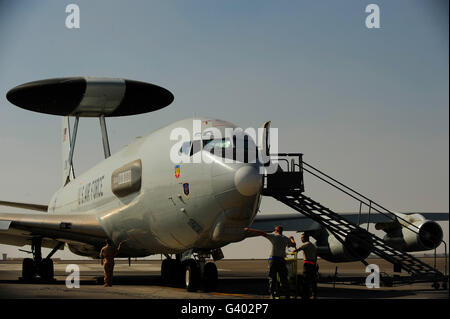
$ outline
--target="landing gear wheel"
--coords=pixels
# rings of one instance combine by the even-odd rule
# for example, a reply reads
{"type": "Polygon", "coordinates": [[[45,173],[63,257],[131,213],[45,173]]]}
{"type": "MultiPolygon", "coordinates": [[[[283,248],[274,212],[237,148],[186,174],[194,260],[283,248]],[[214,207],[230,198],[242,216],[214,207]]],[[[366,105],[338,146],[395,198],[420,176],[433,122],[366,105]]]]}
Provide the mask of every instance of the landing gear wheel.
{"type": "Polygon", "coordinates": [[[171,259],[165,259],[162,261],[161,268],[161,278],[164,284],[169,284],[171,275],[170,272],[170,267],[171,259]]]}
{"type": "Polygon", "coordinates": [[[35,274],[35,270],[34,263],[33,259],[29,258],[25,258],[23,261],[22,266],[22,278],[27,281],[32,280],[35,274]]]}
{"type": "Polygon", "coordinates": [[[181,261],[177,260],[173,260],[173,262],[171,266],[171,270],[172,276],[171,280],[173,285],[176,286],[183,286],[184,280],[184,269],[182,264],[181,261]]]}
{"type": "Polygon", "coordinates": [[[184,274],[183,273],[180,269],[181,268],[181,264],[178,260],[172,259],[166,259],[162,261],[161,270],[161,277],[164,284],[169,285],[176,285],[183,280],[181,280],[181,278],[180,274],[184,274]]]}
{"type": "Polygon", "coordinates": [[[203,277],[205,289],[207,291],[212,291],[216,290],[218,282],[218,273],[217,268],[215,264],[211,262],[209,262],[205,264],[204,271],[204,279],[203,277]]]}
{"type": "Polygon", "coordinates": [[[197,263],[192,259],[185,261],[185,286],[187,290],[187,291],[194,292],[198,289],[200,281],[200,271],[197,263]]]}
{"type": "Polygon", "coordinates": [[[47,258],[41,261],[39,265],[39,274],[42,279],[47,280],[52,280],[54,277],[54,267],[53,262],[51,259],[47,259],[47,258]]]}

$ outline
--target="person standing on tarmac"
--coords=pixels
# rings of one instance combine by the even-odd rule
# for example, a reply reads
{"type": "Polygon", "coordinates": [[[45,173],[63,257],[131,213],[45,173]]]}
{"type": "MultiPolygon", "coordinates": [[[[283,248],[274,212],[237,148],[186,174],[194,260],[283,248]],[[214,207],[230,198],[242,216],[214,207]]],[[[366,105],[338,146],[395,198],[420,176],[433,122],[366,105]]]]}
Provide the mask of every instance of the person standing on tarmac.
{"type": "Polygon", "coordinates": [[[312,296],[315,300],[316,296],[317,290],[316,276],[317,278],[317,250],[316,246],[312,243],[310,241],[309,235],[306,233],[302,233],[301,240],[303,244],[298,247],[294,252],[302,251],[303,253],[304,264],[303,267],[303,274],[306,284],[311,288],[312,296]]]}
{"type": "Polygon", "coordinates": [[[286,247],[296,247],[295,241],[293,237],[287,237],[282,235],[283,231],[283,226],[276,226],[273,233],[267,233],[263,231],[254,229],[244,228],[244,230],[254,234],[258,236],[262,236],[268,239],[272,243],[272,247],[269,259],[269,278],[270,294],[273,295],[276,286],[275,284],[277,280],[277,273],[279,273],[282,286],[286,291],[288,284],[288,272],[286,263],[285,259],[286,255],[286,247]]]}
{"type": "Polygon", "coordinates": [[[106,246],[103,247],[100,252],[100,256],[101,264],[104,268],[104,287],[112,287],[113,274],[114,266],[114,259],[118,254],[121,248],[122,241],[117,248],[114,246],[112,241],[106,238],[106,246]]]}

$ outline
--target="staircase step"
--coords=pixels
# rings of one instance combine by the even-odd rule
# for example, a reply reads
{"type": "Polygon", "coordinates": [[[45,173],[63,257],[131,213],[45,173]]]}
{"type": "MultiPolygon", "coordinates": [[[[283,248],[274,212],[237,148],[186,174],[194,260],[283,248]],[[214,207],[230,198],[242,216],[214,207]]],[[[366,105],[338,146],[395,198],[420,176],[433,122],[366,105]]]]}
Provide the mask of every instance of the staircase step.
{"type": "Polygon", "coordinates": [[[357,225],[352,223],[333,211],[301,193],[291,194],[272,194],[273,197],[320,224],[332,233],[341,243],[345,245],[344,241],[341,236],[345,236],[354,230],[358,234],[362,234],[366,235],[357,237],[369,245],[373,253],[386,260],[394,264],[399,264],[405,270],[418,279],[422,279],[425,277],[431,277],[437,280],[444,278],[444,275],[438,270],[407,253],[396,249],[389,245],[380,238],[357,225]]]}

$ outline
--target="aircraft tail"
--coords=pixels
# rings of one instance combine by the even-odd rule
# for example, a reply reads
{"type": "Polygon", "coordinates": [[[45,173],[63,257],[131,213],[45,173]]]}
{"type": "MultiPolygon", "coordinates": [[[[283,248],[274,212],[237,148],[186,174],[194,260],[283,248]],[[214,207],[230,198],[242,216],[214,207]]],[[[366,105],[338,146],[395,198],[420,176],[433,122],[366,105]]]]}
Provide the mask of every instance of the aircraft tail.
{"type": "Polygon", "coordinates": [[[71,149],[71,143],[70,124],[69,117],[62,117],[62,133],[61,131],[62,137],[62,184],[63,186],[70,180],[74,179],[74,174],[73,165],[70,165],[69,160],[70,153],[71,149]]]}

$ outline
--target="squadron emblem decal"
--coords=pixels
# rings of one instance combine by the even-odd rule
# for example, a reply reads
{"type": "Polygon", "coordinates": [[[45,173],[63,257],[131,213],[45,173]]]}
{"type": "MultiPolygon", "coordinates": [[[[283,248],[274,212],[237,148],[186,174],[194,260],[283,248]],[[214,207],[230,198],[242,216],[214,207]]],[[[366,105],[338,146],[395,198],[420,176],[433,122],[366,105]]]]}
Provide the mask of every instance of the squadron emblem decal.
{"type": "Polygon", "coordinates": [[[189,196],[190,191],[189,188],[189,183],[183,183],[183,190],[185,195],[188,196],[189,196]]]}
{"type": "Polygon", "coordinates": [[[177,180],[180,176],[180,165],[176,165],[175,168],[175,173],[174,175],[176,179],[177,177],[177,180]]]}

